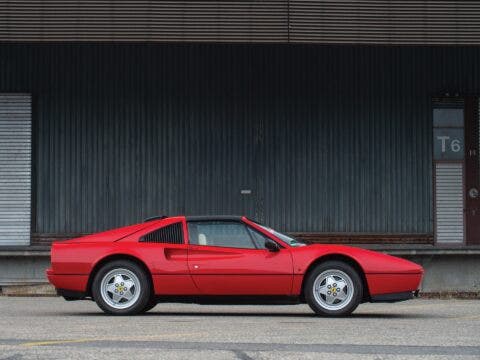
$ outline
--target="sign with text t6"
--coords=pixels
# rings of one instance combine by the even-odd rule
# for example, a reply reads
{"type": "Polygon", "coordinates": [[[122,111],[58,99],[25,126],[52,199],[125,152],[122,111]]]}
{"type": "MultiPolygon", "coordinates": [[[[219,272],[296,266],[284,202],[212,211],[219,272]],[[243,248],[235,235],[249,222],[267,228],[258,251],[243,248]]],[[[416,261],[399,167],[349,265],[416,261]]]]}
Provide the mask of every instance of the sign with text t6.
{"type": "Polygon", "coordinates": [[[433,135],[434,156],[434,160],[463,160],[464,156],[464,128],[434,128],[433,135]]]}

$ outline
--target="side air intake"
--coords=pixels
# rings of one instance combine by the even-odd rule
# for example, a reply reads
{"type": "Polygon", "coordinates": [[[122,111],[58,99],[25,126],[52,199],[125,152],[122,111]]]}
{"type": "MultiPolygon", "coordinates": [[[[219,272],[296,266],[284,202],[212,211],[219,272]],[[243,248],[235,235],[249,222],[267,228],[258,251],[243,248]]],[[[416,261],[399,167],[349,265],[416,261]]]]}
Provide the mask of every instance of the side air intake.
{"type": "Polygon", "coordinates": [[[176,244],[184,244],[183,234],[182,223],[176,223],[161,228],[154,231],[145,235],[140,238],[139,242],[157,243],[176,244]]]}

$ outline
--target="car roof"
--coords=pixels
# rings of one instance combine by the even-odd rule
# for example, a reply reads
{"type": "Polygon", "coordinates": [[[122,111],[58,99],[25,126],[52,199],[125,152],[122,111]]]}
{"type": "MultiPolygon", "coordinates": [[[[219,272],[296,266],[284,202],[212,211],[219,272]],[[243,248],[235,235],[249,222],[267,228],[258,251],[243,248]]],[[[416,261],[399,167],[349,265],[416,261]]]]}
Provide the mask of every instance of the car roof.
{"type": "Polygon", "coordinates": [[[240,221],[242,220],[242,216],[224,215],[207,215],[203,216],[186,216],[186,220],[189,221],[240,221]]]}

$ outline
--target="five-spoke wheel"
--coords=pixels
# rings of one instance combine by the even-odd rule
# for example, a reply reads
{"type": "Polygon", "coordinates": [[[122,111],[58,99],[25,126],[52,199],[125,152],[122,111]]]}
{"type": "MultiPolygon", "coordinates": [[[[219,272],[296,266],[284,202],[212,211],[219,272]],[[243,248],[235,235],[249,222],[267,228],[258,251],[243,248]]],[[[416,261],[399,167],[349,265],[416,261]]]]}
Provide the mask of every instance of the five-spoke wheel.
{"type": "Polygon", "coordinates": [[[362,281],[355,269],[346,263],[339,261],[327,261],[316,266],[307,276],[304,290],[306,299],[311,308],[318,314],[330,316],[336,316],[347,315],[354,311],[363,298],[363,290],[362,281]]]}
{"type": "Polygon", "coordinates": [[[107,273],[103,278],[101,282],[101,295],[104,301],[114,308],[119,309],[127,308],[136,302],[141,290],[140,282],[137,276],[132,272],[126,269],[114,269],[107,273]]]}
{"type": "Polygon", "coordinates": [[[94,299],[100,308],[108,313],[122,315],[128,315],[140,313],[146,311],[151,299],[151,284],[149,278],[141,266],[134,262],[127,260],[115,260],[104,265],[96,274],[92,284],[92,294],[94,299]]]}

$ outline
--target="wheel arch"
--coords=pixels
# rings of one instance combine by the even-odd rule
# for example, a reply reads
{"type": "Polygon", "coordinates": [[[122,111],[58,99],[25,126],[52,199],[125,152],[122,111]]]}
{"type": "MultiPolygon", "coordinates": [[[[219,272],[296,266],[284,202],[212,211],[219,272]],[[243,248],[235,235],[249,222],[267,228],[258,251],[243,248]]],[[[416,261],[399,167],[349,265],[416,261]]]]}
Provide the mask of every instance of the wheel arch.
{"type": "Polygon", "coordinates": [[[128,260],[133,262],[140,266],[144,270],[148,277],[151,284],[152,292],[152,296],[154,291],[153,284],[153,280],[151,272],[145,263],[137,257],[129,254],[118,253],[116,254],[111,254],[106,256],[102,258],[95,264],[90,273],[88,281],[86,290],[87,296],[92,296],[92,286],[95,276],[101,268],[103,266],[108,263],[112,261],[119,260],[128,260]]]}
{"type": "Polygon", "coordinates": [[[367,280],[363,269],[359,263],[353,258],[347,255],[335,253],[331,253],[322,256],[318,258],[309,265],[303,277],[302,281],[301,292],[301,297],[303,301],[305,298],[304,293],[306,280],[313,269],[318,265],[327,261],[340,261],[345,263],[353,267],[358,273],[362,281],[363,289],[363,297],[362,302],[366,302],[370,300],[370,294],[367,280]]]}

